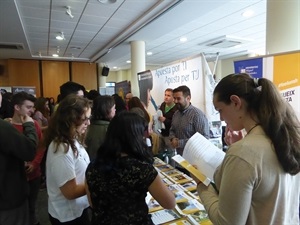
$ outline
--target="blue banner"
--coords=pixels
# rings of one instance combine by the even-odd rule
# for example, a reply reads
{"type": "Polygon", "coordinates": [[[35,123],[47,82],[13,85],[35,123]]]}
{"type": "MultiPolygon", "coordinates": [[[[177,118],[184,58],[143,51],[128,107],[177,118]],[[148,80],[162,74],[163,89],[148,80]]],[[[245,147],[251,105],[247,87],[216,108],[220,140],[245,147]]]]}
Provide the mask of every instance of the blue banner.
{"type": "Polygon", "coordinates": [[[246,73],[250,75],[255,78],[262,78],[263,76],[263,59],[261,58],[257,58],[253,59],[249,59],[247,60],[235,61],[234,63],[234,67],[235,73],[246,73]]]}

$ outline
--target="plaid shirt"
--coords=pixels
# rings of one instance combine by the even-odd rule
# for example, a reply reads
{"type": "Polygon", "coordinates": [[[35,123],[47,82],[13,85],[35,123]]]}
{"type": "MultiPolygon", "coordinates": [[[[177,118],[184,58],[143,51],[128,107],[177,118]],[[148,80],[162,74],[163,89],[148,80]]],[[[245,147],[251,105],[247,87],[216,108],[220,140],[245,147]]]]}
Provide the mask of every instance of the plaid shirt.
{"type": "Polygon", "coordinates": [[[179,110],[174,113],[170,130],[169,138],[178,138],[179,140],[179,146],[177,149],[177,153],[181,155],[182,155],[185,145],[190,137],[191,137],[197,132],[198,132],[208,139],[209,137],[209,126],[208,121],[204,113],[199,109],[190,104],[188,108],[183,111],[179,111],[179,110]]]}

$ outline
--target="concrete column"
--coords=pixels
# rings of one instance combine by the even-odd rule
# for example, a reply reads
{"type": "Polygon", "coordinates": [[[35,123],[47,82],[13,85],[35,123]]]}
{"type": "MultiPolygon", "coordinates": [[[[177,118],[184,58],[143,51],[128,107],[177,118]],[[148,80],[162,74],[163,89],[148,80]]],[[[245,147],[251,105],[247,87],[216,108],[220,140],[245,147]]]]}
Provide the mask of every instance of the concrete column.
{"type": "Polygon", "coordinates": [[[145,71],[145,42],[143,41],[132,41],[131,44],[131,80],[131,90],[134,96],[138,96],[140,95],[137,77],[137,73],[140,72],[145,71]]]}
{"type": "Polygon", "coordinates": [[[103,67],[99,64],[97,64],[98,70],[98,77],[99,85],[98,83],[99,88],[105,88],[106,86],[106,76],[104,76],[100,73],[102,73],[102,69],[103,67]]]}
{"type": "Polygon", "coordinates": [[[267,0],[267,9],[266,32],[266,54],[274,54],[284,52],[299,50],[300,48],[300,0],[267,0]]]}
{"type": "Polygon", "coordinates": [[[123,74],[125,73],[121,70],[119,70],[118,72],[117,70],[117,75],[116,82],[120,82],[126,80],[126,78],[125,80],[123,74]]]}

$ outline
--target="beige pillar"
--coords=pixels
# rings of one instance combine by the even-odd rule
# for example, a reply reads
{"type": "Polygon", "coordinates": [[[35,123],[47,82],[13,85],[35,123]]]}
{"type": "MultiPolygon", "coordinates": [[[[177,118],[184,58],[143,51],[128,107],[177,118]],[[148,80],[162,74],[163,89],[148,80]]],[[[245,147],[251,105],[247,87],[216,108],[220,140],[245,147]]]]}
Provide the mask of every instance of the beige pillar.
{"type": "Polygon", "coordinates": [[[300,0],[267,0],[267,14],[266,27],[266,54],[274,54],[284,52],[299,50],[300,48],[300,0]]]}
{"type": "Polygon", "coordinates": [[[105,88],[106,86],[106,76],[104,76],[100,73],[102,73],[102,68],[103,68],[99,63],[97,64],[98,70],[98,77],[99,85],[98,83],[99,88],[105,88]]]}
{"type": "Polygon", "coordinates": [[[134,96],[138,96],[140,95],[137,77],[137,73],[140,72],[145,71],[145,42],[143,41],[132,41],[131,44],[131,80],[131,90],[134,96]]]}
{"type": "Polygon", "coordinates": [[[126,80],[125,78],[124,80],[124,74],[123,70],[119,70],[118,72],[117,70],[117,75],[116,82],[120,82],[126,80]]]}

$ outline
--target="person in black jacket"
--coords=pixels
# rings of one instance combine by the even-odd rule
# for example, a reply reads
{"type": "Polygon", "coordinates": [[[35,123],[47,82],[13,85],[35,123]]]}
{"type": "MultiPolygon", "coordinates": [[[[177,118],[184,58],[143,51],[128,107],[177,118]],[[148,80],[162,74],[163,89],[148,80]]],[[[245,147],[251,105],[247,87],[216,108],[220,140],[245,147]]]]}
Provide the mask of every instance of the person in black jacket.
{"type": "MultiPolygon", "coordinates": [[[[11,225],[28,225],[29,214],[27,201],[29,189],[25,171],[25,166],[24,162],[33,160],[37,147],[37,136],[33,120],[30,116],[27,115],[21,118],[24,130],[23,135],[8,122],[0,119],[0,197],[0,224],[11,225]]],[[[0,107],[2,98],[0,93],[0,107]]]]}

